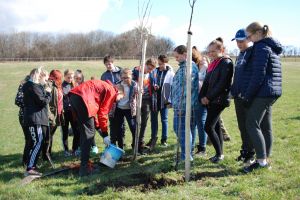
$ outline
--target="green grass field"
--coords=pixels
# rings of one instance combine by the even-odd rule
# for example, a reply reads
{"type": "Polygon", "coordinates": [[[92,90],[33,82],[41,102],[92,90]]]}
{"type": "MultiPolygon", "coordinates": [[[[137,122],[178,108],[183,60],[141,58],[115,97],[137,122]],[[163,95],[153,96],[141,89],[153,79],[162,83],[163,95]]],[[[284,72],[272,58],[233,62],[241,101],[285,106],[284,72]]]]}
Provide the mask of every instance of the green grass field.
{"type": "MultiPolygon", "coordinates": [[[[172,110],[169,115],[169,145],[166,149],[158,146],[154,153],[140,157],[134,162],[120,162],[115,169],[109,169],[101,166],[99,172],[89,177],[81,178],[74,172],[37,180],[29,185],[21,187],[19,182],[23,177],[24,170],[21,165],[21,161],[24,139],[18,120],[18,108],[13,103],[20,80],[33,68],[42,65],[49,71],[54,68],[62,70],[67,68],[82,69],[87,80],[92,76],[99,77],[104,70],[104,66],[101,61],[86,62],[10,63],[0,63],[0,188],[0,199],[90,199],[94,198],[101,199],[255,199],[300,199],[300,140],[299,136],[300,128],[300,62],[283,62],[283,95],[273,107],[273,118],[274,140],[271,170],[263,170],[247,175],[240,172],[241,167],[235,160],[239,153],[241,142],[239,135],[233,103],[223,114],[223,118],[233,141],[224,143],[225,159],[221,164],[212,164],[206,160],[215,153],[212,146],[208,146],[208,157],[204,158],[196,158],[191,173],[192,177],[190,182],[185,183],[183,178],[184,172],[183,166],[177,172],[172,168],[175,152],[175,137],[172,127],[172,110]]],[[[76,160],[76,158],[64,158],[62,150],[61,135],[59,130],[55,133],[54,150],[54,161],[57,169],[64,163],[69,163],[76,160]]],[[[116,60],[115,64],[126,67],[131,67],[137,65],[138,61],[126,60],[116,60]]],[[[126,142],[127,146],[126,155],[133,153],[129,149],[131,137],[127,130],[126,142]]],[[[40,161],[41,171],[45,172],[50,170],[49,164],[40,161]]],[[[102,139],[97,135],[96,142],[101,152],[103,149],[102,139]]],[[[145,137],[147,142],[150,135],[150,120],[145,137]]],[[[68,143],[71,147],[71,137],[68,143]]],[[[175,66],[175,61],[170,62],[175,66]]],[[[94,160],[98,161],[97,155],[94,160]]]]}

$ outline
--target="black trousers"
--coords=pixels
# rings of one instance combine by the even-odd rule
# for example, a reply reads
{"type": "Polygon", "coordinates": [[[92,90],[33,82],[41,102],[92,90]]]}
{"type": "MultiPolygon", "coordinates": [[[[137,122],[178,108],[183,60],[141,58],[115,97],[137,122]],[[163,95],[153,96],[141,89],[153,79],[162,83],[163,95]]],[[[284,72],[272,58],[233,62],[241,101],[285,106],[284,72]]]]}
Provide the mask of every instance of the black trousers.
{"type": "Polygon", "coordinates": [[[151,99],[147,100],[143,99],[142,101],[141,112],[141,123],[139,137],[139,146],[145,145],[144,144],[144,140],[145,132],[147,125],[147,121],[148,123],[149,116],[151,109],[151,99]]]}
{"type": "Polygon", "coordinates": [[[74,111],[78,120],[78,130],[80,134],[80,139],[81,159],[81,167],[83,168],[87,168],[88,161],[90,156],[90,149],[95,135],[95,131],[94,118],[92,117],[88,117],[88,112],[86,107],[81,97],[75,94],[71,94],[70,99],[71,104],[74,111]]]}
{"type": "Polygon", "coordinates": [[[64,123],[62,126],[62,141],[64,149],[64,151],[69,151],[68,139],[69,133],[69,124],[71,124],[71,126],[73,133],[73,143],[72,150],[74,151],[78,148],[80,139],[80,135],[77,129],[77,125],[75,121],[76,121],[73,116],[71,110],[65,110],[64,115],[64,123]]]}
{"type": "Polygon", "coordinates": [[[216,155],[219,156],[223,154],[223,138],[222,133],[220,127],[220,115],[222,111],[223,111],[225,107],[221,105],[215,104],[211,104],[213,105],[208,106],[207,111],[207,116],[205,124],[205,130],[210,139],[210,140],[214,147],[216,152],[216,155]]]}
{"type": "Polygon", "coordinates": [[[36,164],[38,160],[40,152],[41,152],[43,141],[45,136],[48,129],[48,126],[40,125],[34,125],[30,126],[27,126],[26,129],[26,134],[29,134],[30,136],[30,142],[32,143],[32,147],[30,148],[29,159],[27,165],[27,170],[33,169],[36,168],[36,164]]]}
{"type": "Polygon", "coordinates": [[[136,118],[131,115],[131,110],[129,109],[121,109],[117,107],[114,114],[114,127],[112,127],[111,136],[111,140],[112,144],[114,144],[118,143],[118,147],[122,148],[123,150],[124,144],[124,136],[123,132],[124,122],[124,117],[125,117],[128,124],[130,130],[132,134],[132,140],[133,140],[132,144],[134,144],[134,139],[136,127],[136,118]]]}
{"type": "Polygon", "coordinates": [[[23,134],[24,134],[25,142],[23,153],[22,163],[23,165],[27,165],[27,164],[29,160],[29,156],[30,150],[32,147],[31,138],[29,137],[31,137],[29,133],[28,132],[27,130],[26,132],[26,126],[24,126],[23,121],[24,121],[22,116],[19,116],[19,122],[22,128],[23,134]]]}
{"type": "Polygon", "coordinates": [[[52,150],[53,138],[54,134],[57,129],[57,127],[59,126],[55,125],[50,124],[49,128],[46,133],[44,141],[42,150],[42,154],[43,160],[48,160],[48,156],[52,157],[51,152],[52,154],[52,150]]]}

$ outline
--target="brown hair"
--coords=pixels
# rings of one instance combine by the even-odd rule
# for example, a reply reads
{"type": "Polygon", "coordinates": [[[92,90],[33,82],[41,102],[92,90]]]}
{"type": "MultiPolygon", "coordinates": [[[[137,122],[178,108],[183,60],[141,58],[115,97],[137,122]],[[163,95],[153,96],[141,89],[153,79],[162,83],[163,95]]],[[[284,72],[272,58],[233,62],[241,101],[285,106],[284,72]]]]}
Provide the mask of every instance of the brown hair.
{"type": "Polygon", "coordinates": [[[258,31],[262,31],[262,34],[264,38],[269,37],[272,35],[270,30],[268,26],[269,25],[262,25],[262,24],[258,22],[254,22],[250,24],[249,24],[246,29],[246,31],[252,34],[254,34],[258,31]]]}
{"type": "Polygon", "coordinates": [[[158,61],[159,60],[164,63],[168,63],[169,59],[166,55],[159,55],[158,57],[158,61]]]}
{"type": "Polygon", "coordinates": [[[202,55],[201,54],[196,48],[192,48],[192,61],[194,62],[199,66],[202,59],[202,55]]]}
{"type": "Polygon", "coordinates": [[[148,65],[152,65],[150,66],[156,67],[157,63],[157,59],[153,58],[151,58],[147,60],[145,64],[148,65]]]}
{"type": "Polygon", "coordinates": [[[209,46],[216,45],[217,49],[222,50],[222,51],[225,50],[224,44],[223,43],[223,39],[220,37],[217,38],[210,43],[209,46]]]}
{"type": "Polygon", "coordinates": [[[106,55],[103,60],[104,64],[110,60],[112,60],[112,63],[114,61],[114,57],[110,55],[106,55]]]}
{"type": "Polygon", "coordinates": [[[178,52],[176,53],[181,54],[187,53],[187,49],[186,46],[182,45],[177,46],[174,50],[174,52],[178,52]]]}

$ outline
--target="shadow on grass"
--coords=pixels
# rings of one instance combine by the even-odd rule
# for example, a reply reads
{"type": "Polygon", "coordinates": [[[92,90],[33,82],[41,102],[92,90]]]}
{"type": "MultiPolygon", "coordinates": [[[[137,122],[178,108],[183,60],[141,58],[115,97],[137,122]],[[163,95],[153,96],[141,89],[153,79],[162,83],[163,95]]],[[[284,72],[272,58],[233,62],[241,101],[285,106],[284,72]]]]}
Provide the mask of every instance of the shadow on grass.
{"type": "Polygon", "coordinates": [[[294,116],[296,117],[291,117],[288,119],[295,120],[300,120],[300,116],[294,116]]]}
{"type": "MultiPolygon", "coordinates": [[[[7,182],[14,178],[18,177],[23,178],[23,174],[25,170],[24,166],[22,164],[22,154],[18,153],[19,154],[1,155],[0,156],[0,181],[7,182]]],[[[53,155],[52,159],[53,159],[55,165],[58,166],[62,163],[68,160],[75,159],[73,158],[64,158],[62,152],[54,152],[53,155]]],[[[41,166],[39,171],[43,172],[52,170],[52,169],[50,165],[47,161],[43,161],[40,154],[40,157],[38,161],[38,166],[41,166]]]]}

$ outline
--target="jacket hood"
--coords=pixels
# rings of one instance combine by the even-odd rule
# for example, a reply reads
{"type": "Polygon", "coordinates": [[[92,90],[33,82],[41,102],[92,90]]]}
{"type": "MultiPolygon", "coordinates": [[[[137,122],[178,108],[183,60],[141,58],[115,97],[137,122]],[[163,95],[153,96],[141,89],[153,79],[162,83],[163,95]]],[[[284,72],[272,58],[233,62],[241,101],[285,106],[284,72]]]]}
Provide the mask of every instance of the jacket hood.
{"type": "Polygon", "coordinates": [[[115,66],[113,70],[111,71],[115,73],[116,72],[120,72],[121,70],[121,68],[117,66],[115,66]]]}
{"type": "Polygon", "coordinates": [[[267,38],[265,38],[261,40],[261,41],[269,46],[275,53],[279,55],[280,54],[283,52],[283,48],[279,41],[276,40],[276,39],[269,37],[267,38]]]}

